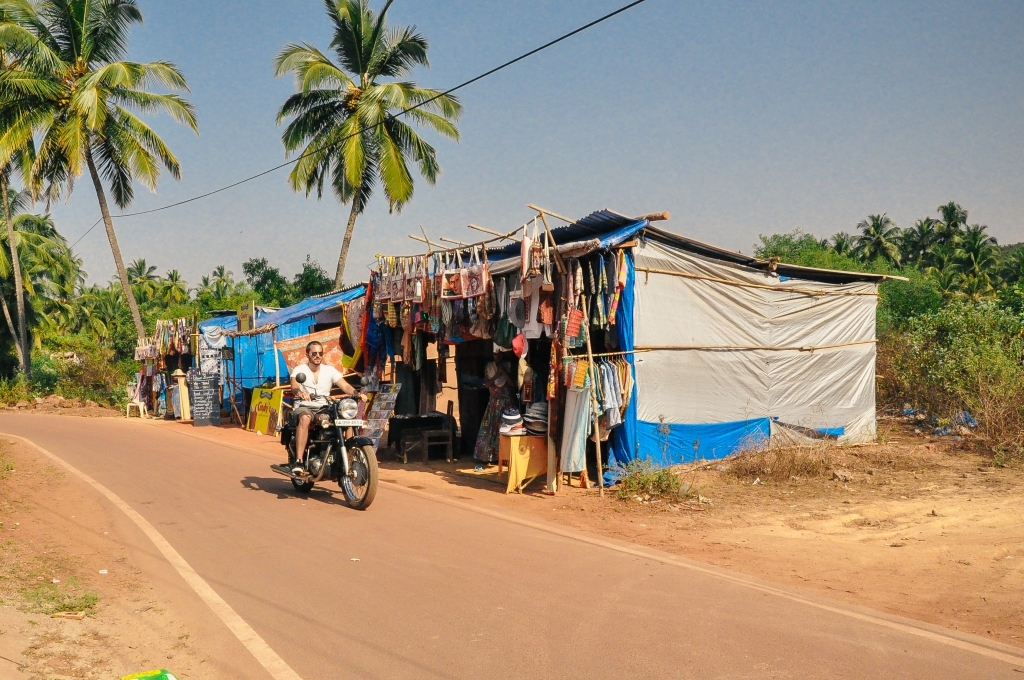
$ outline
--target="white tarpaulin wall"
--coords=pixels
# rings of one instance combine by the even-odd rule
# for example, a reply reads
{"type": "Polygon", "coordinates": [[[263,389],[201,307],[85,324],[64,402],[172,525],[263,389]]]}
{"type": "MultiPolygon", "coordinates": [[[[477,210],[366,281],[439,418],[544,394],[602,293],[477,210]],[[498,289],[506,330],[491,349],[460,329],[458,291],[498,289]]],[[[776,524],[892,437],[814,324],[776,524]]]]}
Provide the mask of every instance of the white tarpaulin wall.
{"type": "Polygon", "coordinates": [[[646,240],[635,252],[635,348],[664,348],[635,355],[638,402],[639,453],[659,459],[667,449],[684,444],[701,449],[702,458],[716,458],[736,451],[735,437],[762,438],[770,434],[783,438],[822,432],[853,443],[875,439],[876,282],[834,284],[781,277],[646,240]],[[713,451],[696,441],[699,431],[687,440],[685,426],[727,424],[722,437],[703,427],[705,442],[716,441],[713,451]]]}

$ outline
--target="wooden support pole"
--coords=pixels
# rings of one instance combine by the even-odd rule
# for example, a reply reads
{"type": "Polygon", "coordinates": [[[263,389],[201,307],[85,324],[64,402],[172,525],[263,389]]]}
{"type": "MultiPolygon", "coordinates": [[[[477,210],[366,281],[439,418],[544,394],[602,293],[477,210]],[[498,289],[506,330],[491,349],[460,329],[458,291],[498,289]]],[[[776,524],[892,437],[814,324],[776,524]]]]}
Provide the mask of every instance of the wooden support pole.
{"type": "Polygon", "coordinates": [[[517,240],[511,237],[511,234],[503,234],[499,232],[471,224],[467,226],[469,228],[498,237],[503,240],[506,240],[514,242],[517,240]]]}
{"type": "Polygon", "coordinates": [[[440,237],[440,240],[445,242],[450,243],[467,248],[473,247],[462,242],[451,239],[444,237],[440,237]]]}
{"type": "Polygon", "coordinates": [[[564,275],[567,271],[567,268],[557,248],[557,244],[550,229],[549,225],[543,212],[538,212],[543,222],[548,238],[550,247],[554,253],[555,261],[560,273],[564,275]]]}
{"type": "Polygon", "coordinates": [[[419,225],[422,234],[424,239],[431,251],[434,247],[432,243],[431,243],[423,226],[424,225],[419,225]]]}
{"type": "Polygon", "coordinates": [[[276,341],[276,328],[272,332],[272,339],[274,350],[273,354],[275,362],[275,386],[280,388],[280,377],[279,354],[276,341]]]}
{"type": "Polygon", "coordinates": [[[583,308],[584,318],[583,323],[586,324],[587,353],[591,378],[591,389],[590,393],[591,401],[597,467],[598,471],[598,481],[601,497],[604,498],[603,469],[601,455],[601,433],[598,413],[597,390],[598,375],[594,361],[591,340],[591,332],[589,318],[589,311],[584,298],[583,308]]]}

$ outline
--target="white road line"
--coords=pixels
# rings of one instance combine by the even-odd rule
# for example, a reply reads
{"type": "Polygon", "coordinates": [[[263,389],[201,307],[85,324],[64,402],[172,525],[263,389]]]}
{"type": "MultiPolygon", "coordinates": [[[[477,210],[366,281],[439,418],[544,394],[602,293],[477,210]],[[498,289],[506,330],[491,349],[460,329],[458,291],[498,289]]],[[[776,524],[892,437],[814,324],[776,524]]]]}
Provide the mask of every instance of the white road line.
{"type": "Polygon", "coordinates": [[[1001,661],[1017,667],[1024,667],[1024,657],[994,649],[954,637],[950,635],[875,615],[855,611],[817,601],[733,574],[676,558],[668,554],[622,544],[592,536],[570,529],[550,525],[514,516],[501,511],[474,506],[452,499],[405,487],[395,483],[384,482],[389,488],[443,504],[466,510],[584,543],[690,570],[819,609],[861,621],[888,628],[1001,661]]]}
{"type": "Polygon", "coordinates": [[[19,440],[35,448],[90,485],[128,516],[146,535],[186,582],[275,680],[303,680],[207,583],[148,521],[110,490],[54,454],[25,438],[15,435],[0,433],[1,436],[19,440]]]}

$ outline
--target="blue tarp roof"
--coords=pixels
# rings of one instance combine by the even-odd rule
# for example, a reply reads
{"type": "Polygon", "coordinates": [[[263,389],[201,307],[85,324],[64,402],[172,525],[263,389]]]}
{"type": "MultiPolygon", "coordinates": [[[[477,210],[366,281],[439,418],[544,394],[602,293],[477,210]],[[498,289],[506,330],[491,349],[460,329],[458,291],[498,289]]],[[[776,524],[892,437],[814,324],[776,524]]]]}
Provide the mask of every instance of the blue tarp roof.
{"type": "Polygon", "coordinates": [[[262,326],[274,324],[280,326],[296,320],[311,316],[335,306],[343,302],[347,302],[366,295],[366,287],[364,283],[336,293],[320,297],[308,298],[297,304],[272,313],[259,319],[259,325],[262,326]]]}

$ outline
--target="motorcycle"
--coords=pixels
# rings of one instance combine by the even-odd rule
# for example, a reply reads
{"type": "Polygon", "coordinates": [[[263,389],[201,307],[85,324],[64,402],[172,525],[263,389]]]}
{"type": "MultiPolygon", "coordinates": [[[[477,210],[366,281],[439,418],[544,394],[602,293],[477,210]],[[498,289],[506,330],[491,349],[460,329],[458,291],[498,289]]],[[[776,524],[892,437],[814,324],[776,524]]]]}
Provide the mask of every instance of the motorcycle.
{"type": "MultiPolygon", "coordinates": [[[[309,427],[309,434],[301,473],[292,472],[299,460],[295,451],[297,420],[289,416],[281,432],[281,441],[288,453],[288,465],[275,464],[270,467],[274,472],[289,477],[298,492],[307,493],[319,482],[329,479],[338,483],[349,506],[359,510],[366,510],[373,501],[378,487],[378,469],[375,450],[370,439],[360,436],[345,438],[345,429],[366,427],[367,423],[358,419],[358,401],[350,398],[336,400],[327,396],[328,404],[315,413],[309,427]]],[[[300,383],[305,383],[305,375],[299,374],[295,379],[300,383]]]]}

